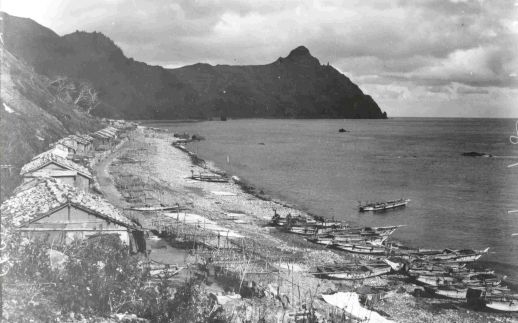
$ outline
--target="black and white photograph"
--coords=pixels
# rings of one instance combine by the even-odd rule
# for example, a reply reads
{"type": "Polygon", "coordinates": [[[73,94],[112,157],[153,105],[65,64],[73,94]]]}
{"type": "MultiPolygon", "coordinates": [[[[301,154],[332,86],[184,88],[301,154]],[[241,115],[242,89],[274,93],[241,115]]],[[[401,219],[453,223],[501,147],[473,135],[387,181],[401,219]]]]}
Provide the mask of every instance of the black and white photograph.
{"type": "Polygon", "coordinates": [[[0,322],[213,323],[453,323],[518,323],[518,0],[64,0],[0,0],[0,322]]]}

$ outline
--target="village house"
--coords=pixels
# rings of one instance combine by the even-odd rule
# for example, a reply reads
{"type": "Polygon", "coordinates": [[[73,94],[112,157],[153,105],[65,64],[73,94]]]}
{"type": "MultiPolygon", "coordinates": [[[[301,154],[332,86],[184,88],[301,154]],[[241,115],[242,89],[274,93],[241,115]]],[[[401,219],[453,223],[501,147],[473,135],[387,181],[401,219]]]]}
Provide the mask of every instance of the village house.
{"type": "Polygon", "coordinates": [[[95,138],[87,134],[79,134],[75,136],[77,136],[89,142],[89,144],[88,151],[90,152],[94,150],[95,150],[95,146],[96,140],[95,138]]]}
{"type": "Polygon", "coordinates": [[[63,139],[74,142],[76,147],[77,147],[76,154],[81,155],[83,156],[87,154],[91,151],[92,145],[91,141],[87,140],[87,139],[77,135],[71,135],[63,139]]]}
{"type": "Polygon", "coordinates": [[[67,152],[68,153],[67,157],[68,159],[72,159],[75,155],[77,151],[78,147],[76,142],[68,138],[63,138],[58,141],[57,142],[50,145],[51,148],[59,149],[67,152]]]}
{"type": "Polygon", "coordinates": [[[52,177],[62,182],[73,186],[84,191],[88,191],[92,180],[92,175],[88,169],[61,156],[56,154],[52,150],[39,155],[21,168],[20,175],[22,176],[25,183],[39,177],[52,177]]]}
{"type": "Polygon", "coordinates": [[[95,138],[96,138],[98,143],[97,148],[104,146],[108,146],[113,143],[113,139],[116,139],[117,129],[112,127],[108,127],[103,129],[102,129],[95,132],[90,135],[95,138]]]}
{"type": "Polygon", "coordinates": [[[67,244],[76,239],[84,239],[94,235],[107,234],[117,235],[120,239],[134,251],[141,251],[146,249],[141,228],[127,218],[117,209],[99,196],[81,191],[74,187],[63,183],[53,178],[39,178],[33,181],[23,184],[15,190],[15,194],[0,206],[2,221],[8,220],[22,235],[31,239],[42,239],[53,244],[67,244]]]}

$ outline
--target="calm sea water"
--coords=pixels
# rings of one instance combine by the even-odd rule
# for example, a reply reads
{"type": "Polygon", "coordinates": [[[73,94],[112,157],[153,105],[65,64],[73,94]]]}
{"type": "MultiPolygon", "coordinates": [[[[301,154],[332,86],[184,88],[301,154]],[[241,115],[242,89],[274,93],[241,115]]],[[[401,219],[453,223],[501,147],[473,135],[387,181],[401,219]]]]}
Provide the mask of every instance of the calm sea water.
{"type": "Polygon", "coordinates": [[[207,139],[191,145],[190,149],[230,173],[242,178],[271,195],[295,204],[311,213],[363,225],[384,225],[403,224],[408,226],[397,231],[393,236],[397,240],[419,247],[440,248],[468,248],[481,249],[491,246],[490,253],[482,259],[500,270],[518,279],[518,236],[512,237],[512,233],[518,233],[518,213],[508,214],[508,210],[518,209],[518,166],[510,169],[506,166],[518,162],[518,146],[510,143],[509,136],[515,133],[515,119],[441,119],[398,118],[387,120],[238,120],[189,123],[160,124],[177,132],[198,133],[207,139]],[[402,197],[412,199],[407,208],[381,213],[359,213],[357,209],[358,201],[369,201],[395,199],[402,197]],[[493,158],[462,157],[460,153],[469,151],[487,152],[497,157],[493,158]],[[345,128],[351,132],[339,133],[338,128],[345,128]]]}

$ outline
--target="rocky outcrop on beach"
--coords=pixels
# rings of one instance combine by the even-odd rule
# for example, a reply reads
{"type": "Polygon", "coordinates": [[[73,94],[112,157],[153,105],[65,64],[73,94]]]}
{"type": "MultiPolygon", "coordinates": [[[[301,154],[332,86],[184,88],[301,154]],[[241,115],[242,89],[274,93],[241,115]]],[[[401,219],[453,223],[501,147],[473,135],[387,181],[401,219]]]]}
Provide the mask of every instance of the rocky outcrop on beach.
{"type": "Polygon", "coordinates": [[[108,117],[132,119],[213,119],[262,117],[275,118],[387,118],[370,95],[365,95],[356,84],[329,64],[321,64],[304,45],[296,48],[285,57],[281,57],[270,64],[242,66],[196,64],[175,69],[168,69],[139,62],[125,56],[121,49],[109,38],[98,32],[76,32],[61,36],[29,19],[15,17],[2,13],[6,48],[19,58],[34,66],[36,72],[50,77],[65,76],[90,82],[95,88],[100,89],[101,104],[92,111],[95,115],[108,117]]]}

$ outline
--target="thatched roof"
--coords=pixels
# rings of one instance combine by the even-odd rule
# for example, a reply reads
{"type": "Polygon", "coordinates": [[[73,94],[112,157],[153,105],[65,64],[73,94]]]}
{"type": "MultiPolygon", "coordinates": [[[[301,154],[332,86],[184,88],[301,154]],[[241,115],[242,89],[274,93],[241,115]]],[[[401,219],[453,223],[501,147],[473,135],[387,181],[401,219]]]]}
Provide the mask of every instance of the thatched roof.
{"type": "Polygon", "coordinates": [[[9,216],[15,226],[22,226],[32,222],[46,215],[51,214],[56,210],[68,204],[84,209],[90,213],[111,222],[131,228],[135,228],[135,224],[127,218],[115,207],[103,199],[96,195],[82,191],[70,185],[64,184],[53,178],[40,178],[22,185],[15,190],[15,195],[4,202],[0,207],[0,211],[2,218],[9,216]]]}

